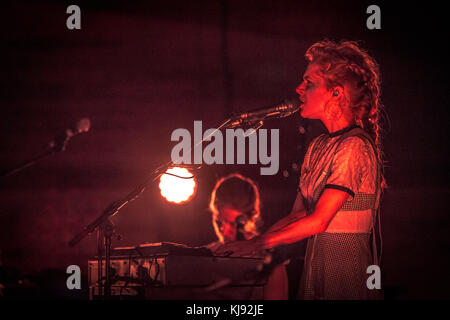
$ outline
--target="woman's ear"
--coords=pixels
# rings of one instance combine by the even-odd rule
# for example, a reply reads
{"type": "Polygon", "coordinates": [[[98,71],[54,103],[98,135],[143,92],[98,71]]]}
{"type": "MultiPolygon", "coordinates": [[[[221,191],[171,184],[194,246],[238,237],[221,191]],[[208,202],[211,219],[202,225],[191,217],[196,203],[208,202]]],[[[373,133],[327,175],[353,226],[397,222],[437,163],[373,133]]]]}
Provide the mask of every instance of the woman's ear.
{"type": "Polygon", "coordinates": [[[342,115],[343,114],[342,105],[342,99],[344,98],[343,93],[343,89],[341,86],[337,86],[330,89],[331,93],[331,97],[326,104],[325,103],[324,110],[325,118],[328,120],[335,120],[339,119],[342,115]]]}
{"type": "Polygon", "coordinates": [[[343,88],[340,86],[336,86],[331,89],[332,93],[332,97],[335,98],[341,98],[343,92],[343,88]]]}

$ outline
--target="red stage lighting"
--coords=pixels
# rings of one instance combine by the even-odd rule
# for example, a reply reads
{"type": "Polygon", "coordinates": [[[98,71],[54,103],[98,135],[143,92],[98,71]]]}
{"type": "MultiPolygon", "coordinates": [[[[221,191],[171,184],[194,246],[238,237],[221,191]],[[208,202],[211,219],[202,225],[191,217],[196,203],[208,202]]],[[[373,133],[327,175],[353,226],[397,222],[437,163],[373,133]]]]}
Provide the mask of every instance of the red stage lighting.
{"type": "Polygon", "coordinates": [[[195,193],[196,189],[196,182],[191,172],[185,168],[177,167],[167,169],[166,174],[161,175],[159,186],[161,194],[166,200],[173,203],[180,204],[188,201],[192,198],[195,193]],[[193,177],[189,179],[189,177],[193,177]]]}

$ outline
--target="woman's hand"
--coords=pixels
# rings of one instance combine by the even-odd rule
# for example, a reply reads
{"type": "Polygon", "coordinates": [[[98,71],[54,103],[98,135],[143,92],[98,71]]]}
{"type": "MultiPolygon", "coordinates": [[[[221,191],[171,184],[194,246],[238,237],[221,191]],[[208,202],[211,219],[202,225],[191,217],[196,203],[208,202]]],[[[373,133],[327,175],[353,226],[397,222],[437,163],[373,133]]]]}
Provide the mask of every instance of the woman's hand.
{"type": "Polygon", "coordinates": [[[221,246],[213,251],[214,255],[219,256],[245,257],[254,257],[263,256],[262,249],[261,241],[260,237],[256,237],[250,240],[240,241],[235,241],[229,242],[221,246]]]}

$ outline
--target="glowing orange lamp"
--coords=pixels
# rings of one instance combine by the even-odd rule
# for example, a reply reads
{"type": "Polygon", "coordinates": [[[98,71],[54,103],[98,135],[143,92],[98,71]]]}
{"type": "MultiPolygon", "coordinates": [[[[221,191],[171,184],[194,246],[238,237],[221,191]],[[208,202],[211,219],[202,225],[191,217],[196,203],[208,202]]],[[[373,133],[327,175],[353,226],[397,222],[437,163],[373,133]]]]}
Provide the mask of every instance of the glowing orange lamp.
{"type": "Polygon", "coordinates": [[[167,201],[172,203],[181,204],[186,202],[190,200],[194,196],[196,189],[196,182],[191,172],[185,168],[177,167],[173,167],[168,169],[167,169],[166,173],[161,176],[159,186],[161,194],[167,201]]]}

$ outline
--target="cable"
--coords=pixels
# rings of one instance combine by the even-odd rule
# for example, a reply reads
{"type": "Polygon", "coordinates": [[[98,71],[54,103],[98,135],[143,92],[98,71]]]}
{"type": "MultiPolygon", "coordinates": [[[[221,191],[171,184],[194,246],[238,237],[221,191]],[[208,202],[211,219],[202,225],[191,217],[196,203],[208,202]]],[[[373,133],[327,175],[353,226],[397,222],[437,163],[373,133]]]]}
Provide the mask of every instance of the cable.
{"type": "Polygon", "coordinates": [[[382,255],[383,251],[383,241],[381,229],[381,208],[378,208],[378,226],[380,241],[380,250],[379,265],[381,266],[382,255]]]}
{"type": "Polygon", "coordinates": [[[156,268],[157,270],[155,274],[155,280],[156,282],[159,275],[160,271],[160,266],[157,260],[157,257],[154,257],[155,263],[155,265],[158,267],[156,268]]]}

